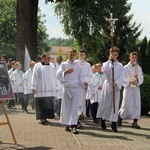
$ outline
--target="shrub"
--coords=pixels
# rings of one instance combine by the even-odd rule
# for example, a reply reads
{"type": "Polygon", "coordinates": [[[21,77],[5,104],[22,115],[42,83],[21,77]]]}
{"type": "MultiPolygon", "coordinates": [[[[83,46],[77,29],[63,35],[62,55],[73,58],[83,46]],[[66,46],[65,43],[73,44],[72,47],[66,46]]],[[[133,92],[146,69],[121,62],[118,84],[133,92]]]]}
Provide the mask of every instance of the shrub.
{"type": "Polygon", "coordinates": [[[146,75],[145,73],[144,78],[144,83],[140,86],[141,92],[141,108],[142,106],[141,111],[142,115],[147,115],[150,110],[150,75],[146,75]]]}

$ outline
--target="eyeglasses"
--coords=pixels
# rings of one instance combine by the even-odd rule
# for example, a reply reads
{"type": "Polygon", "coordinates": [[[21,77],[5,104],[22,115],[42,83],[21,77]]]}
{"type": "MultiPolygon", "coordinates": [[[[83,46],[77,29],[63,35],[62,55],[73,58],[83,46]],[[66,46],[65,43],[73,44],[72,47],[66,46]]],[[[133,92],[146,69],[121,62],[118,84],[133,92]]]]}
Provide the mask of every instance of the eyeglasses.
{"type": "Polygon", "coordinates": [[[75,56],[75,54],[70,54],[70,56],[75,56]]]}

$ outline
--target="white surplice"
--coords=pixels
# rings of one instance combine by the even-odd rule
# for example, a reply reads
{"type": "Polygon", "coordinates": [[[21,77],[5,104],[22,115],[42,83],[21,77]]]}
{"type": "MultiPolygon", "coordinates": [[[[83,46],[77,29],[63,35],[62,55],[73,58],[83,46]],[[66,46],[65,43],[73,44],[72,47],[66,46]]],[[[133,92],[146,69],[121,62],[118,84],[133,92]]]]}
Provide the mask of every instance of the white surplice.
{"type": "Polygon", "coordinates": [[[56,79],[55,66],[51,63],[48,65],[42,65],[41,62],[37,63],[36,63],[33,69],[32,81],[31,82],[31,89],[32,89],[37,91],[35,95],[34,93],[34,97],[55,97],[56,95],[56,79]]]}
{"type": "Polygon", "coordinates": [[[23,77],[24,85],[24,94],[31,94],[32,92],[31,87],[31,83],[33,72],[33,71],[34,70],[30,69],[28,70],[24,73],[22,79],[23,77]]]}
{"type": "Polygon", "coordinates": [[[139,87],[143,82],[143,77],[142,70],[140,66],[139,65],[137,71],[138,79],[137,86],[135,87],[132,86],[130,82],[135,77],[133,77],[135,73],[135,66],[132,66],[130,62],[128,64],[124,66],[125,72],[125,76],[123,84],[124,88],[123,94],[123,98],[120,110],[119,111],[120,117],[123,119],[140,119],[141,113],[141,102],[140,87],[139,87]]]}
{"type": "Polygon", "coordinates": [[[57,72],[57,78],[64,86],[63,96],[62,100],[61,109],[60,119],[60,123],[66,125],[77,125],[78,118],[79,94],[80,89],[79,87],[85,88],[83,84],[81,79],[83,78],[82,69],[78,62],[79,61],[76,61],[72,62],[68,60],[65,62],[63,62],[57,72]],[[64,72],[68,67],[73,68],[73,72],[64,75],[64,72]]]}
{"type": "Polygon", "coordinates": [[[20,70],[14,69],[16,70],[12,72],[10,76],[10,79],[12,84],[12,88],[14,93],[22,93],[24,91],[24,87],[19,85],[21,83],[23,83],[23,78],[22,80],[23,72],[20,70]]]}
{"type": "Polygon", "coordinates": [[[107,62],[103,63],[102,69],[101,69],[104,74],[105,74],[105,79],[102,90],[100,104],[98,108],[97,114],[97,118],[102,118],[103,120],[107,120],[113,122],[117,122],[118,116],[119,103],[120,97],[120,91],[124,77],[124,69],[122,64],[117,61],[114,62],[114,82],[116,83],[115,92],[115,114],[113,111],[113,96],[112,79],[112,63],[109,59],[107,62]]]}
{"type": "MultiPolygon", "coordinates": [[[[62,99],[63,93],[64,88],[62,82],[61,84],[61,80],[60,82],[56,77],[57,83],[56,95],[56,99],[54,100],[62,99]]],[[[62,64],[56,64],[56,72],[57,72],[61,65],[62,64]]]]}
{"type": "Polygon", "coordinates": [[[93,76],[91,83],[91,84],[90,88],[92,85],[94,89],[92,90],[91,88],[91,98],[90,99],[91,103],[98,102],[100,102],[101,96],[101,94],[102,90],[99,90],[98,87],[101,86],[103,87],[103,84],[105,79],[105,75],[103,73],[99,74],[97,71],[93,76]]]}
{"type": "MultiPolygon", "coordinates": [[[[82,82],[87,82],[89,85],[92,79],[93,74],[92,71],[91,65],[87,62],[82,60],[81,62],[80,58],[78,61],[82,68],[82,73],[83,75],[82,82]]],[[[86,90],[82,88],[80,88],[79,104],[79,108],[78,113],[80,116],[83,112],[84,116],[86,116],[86,108],[85,110],[86,106],[86,96],[87,90],[86,90]]]]}

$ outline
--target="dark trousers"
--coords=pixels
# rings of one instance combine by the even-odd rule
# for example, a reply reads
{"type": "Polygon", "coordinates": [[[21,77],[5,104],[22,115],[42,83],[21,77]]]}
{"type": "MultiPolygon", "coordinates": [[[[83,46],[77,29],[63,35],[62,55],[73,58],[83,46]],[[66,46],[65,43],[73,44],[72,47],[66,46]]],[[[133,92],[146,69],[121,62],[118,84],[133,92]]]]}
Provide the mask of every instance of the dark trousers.
{"type": "Polygon", "coordinates": [[[61,103],[62,99],[58,99],[54,101],[54,110],[57,115],[60,116],[61,107],[61,103]]]}
{"type": "Polygon", "coordinates": [[[31,100],[31,106],[32,106],[32,108],[34,107],[32,105],[35,105],[35,104],[32,104],[33,103],[34,103],[33,100],[34,102],[33,98],[34,100],[34,96],[31,92],[30,94],[25,94],[24,96],[24,100],[23,109],[26,110],[27,110],[29,100],[31,100]]]}
{"type": "Polygon", "coordinates": [[[93,115],[93,110],[92,105],[89,99],[85,101],[87,102],[86,105],[86,115],[88,118],[89,115],[90,110],[91,111],[91,115],[93,115]]]}
{"type": "Polygon", "coordinates": [[[11,107],[10,108],[14,106],[15,106],[15,100],[13,99],[11,99],[7,101],[7,107],[11,107]]]}
{"type": "Polygon", "coordinates": [[[93,115],[92,116],[93,120],[96,120],[97,111],[98,107],[98,102],[96,102],[92,104],[93,111],[93,115]]]}
{"type": "Polygon", "coordinates": [[[15,98],[16,102],[19,101],[20,105],[21,103],[22,109],[23,111],[24,105],[24,93],[22,92],[20,93],[15,93],[15,98]]]}

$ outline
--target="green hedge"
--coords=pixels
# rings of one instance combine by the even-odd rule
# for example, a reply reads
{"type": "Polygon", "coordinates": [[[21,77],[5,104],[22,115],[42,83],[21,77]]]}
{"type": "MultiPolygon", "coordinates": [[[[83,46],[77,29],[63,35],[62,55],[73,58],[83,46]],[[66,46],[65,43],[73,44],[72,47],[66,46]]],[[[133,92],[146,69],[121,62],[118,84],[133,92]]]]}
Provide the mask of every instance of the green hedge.
{"type": "Polygon", "coordinates": [[[150,111],[150,75],[145,74],[144,77],[144,81],[142,85],[140,86],[141,92],[141,99],[142,113],[143,115],[148,114],[146,113],[150,111]]]}

